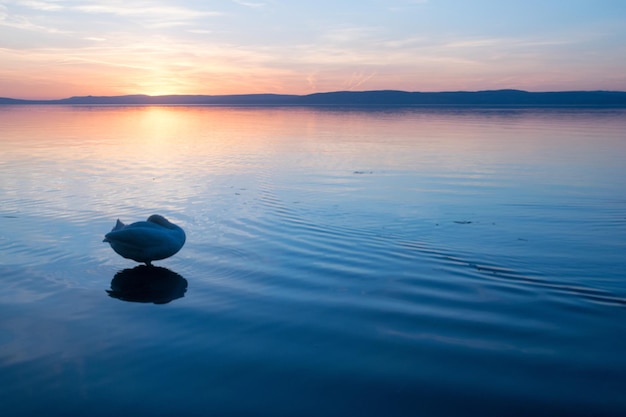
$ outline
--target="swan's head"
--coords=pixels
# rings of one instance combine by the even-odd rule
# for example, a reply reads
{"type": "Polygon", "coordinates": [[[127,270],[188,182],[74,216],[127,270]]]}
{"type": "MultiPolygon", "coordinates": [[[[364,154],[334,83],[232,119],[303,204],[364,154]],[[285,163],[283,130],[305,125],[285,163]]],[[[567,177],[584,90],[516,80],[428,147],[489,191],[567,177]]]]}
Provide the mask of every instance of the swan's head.
{"type": "Polygon", "coordinates": [[[149,222],[157,224],[164,227],[171,228],[175,227],[175,225],[169,221],[163,216],[158,214],[153,214],[146,220],[149,222]]]}

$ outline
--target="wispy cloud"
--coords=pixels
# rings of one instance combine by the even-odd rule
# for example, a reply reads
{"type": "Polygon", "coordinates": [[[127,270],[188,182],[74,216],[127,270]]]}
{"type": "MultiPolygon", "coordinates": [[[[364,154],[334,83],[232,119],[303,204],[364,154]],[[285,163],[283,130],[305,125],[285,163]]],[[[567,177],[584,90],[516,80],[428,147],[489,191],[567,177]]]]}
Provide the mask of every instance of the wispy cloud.
{"type": "Polygon", "coordinates": [[[407,37],[402,37],[382,40],[379,42],[381,47],[394,49],[405,48],[409,48],[427,44],[430,40],[430,38],[426,36],[411,36],[407,37]]]}
{"type": "Polygon", "coordinates": [[[307,74],[306,78],[307,84],[310,90],[310,91],[314,92],[317,91],[317,86],[318,76],[317,72],[313,72],[308,74],[307,74]]]}
{"type": "Polygon", "coordinates": [[[44,25],[33,22],[32,19],[22,15],[12,14],[9,13],[0,6],[0,26],[23,30],[47,33],[50,34],[67,34],[73,31],[61,29],[52,25],[44,25]]]}
{"type": "Polygon", "coordinates": [[[195,19],[210,16],[218,16],[223,14],[221,12],[200,10],[176,6],[160,6],[149,3],[131,3],[111,2],[106,4],[89,4],[70,7],[70,9],[94,14],[111,14],[121,16],[137,16],[148,19],[160,18],[175,19],[195,19]]]}
{"type": "Polygon", "coordinates": [[[63,6],[54,1],[50,1],[44,2],[45,1],[27,0],[16,0],[15,4],[29,8],[34,10],[49,11],[58,11],[63,9],[63,6]]]}
{"type": "Polygon", "coordinates": [[[334,44],[340,44],[360,42],[368,42],[371,38],[382,30],[378,27],[350,26],[342,26],[340,27],[332,28],[322,32],[321,39],[324,42],[334,44]]]}
{"type": "Polygon", "coordinates": [[[204,35],[213,33],[213,31],[205,29],[188,29],[187,32],[192,33],[198,34],[202,34],[204,35]]]}
{"type": "Polygon", "coordinates": [[[376,70],[369,73],[362,72],[358,72],[352,73],[351,77],[346,81],[344,85],[347,90],[353,90],[358,88],[369,80],[376,75],[376,70]]]}
{"type": "Polygon", "coordinates": [[[244,6],[254,8],[258,8],[263,7],[267,5],[267,3],[261,2],[256,2],[240,0],[231,0],[235,3],[244,6]]]}
{"type": "Polygon", "coordinates": [[[104,30],[123,24],[124,19],[131,20],[146,27],[157,28],[183,26],[207,18],[224,15],[220,11],[186,7],[173,3],[169,4],[143,1],[123,1],[113,0],[106,2],[83,1],[79,2],[71,1],[52,1],[46,2],[35,0],[18,0],[13,3],[0,4],[0,24],[27,30],[46,30],[50,32],[67,32],[72,29],[51,29],[55,27],[64,27],[75,28],[74,31],[83,26],[83,22],[89,21],[94,15],[107,15],[118,18],[98,22],[99,29],[104,30]],[[30,14],[28,10],[36,12],[30,14]]]}

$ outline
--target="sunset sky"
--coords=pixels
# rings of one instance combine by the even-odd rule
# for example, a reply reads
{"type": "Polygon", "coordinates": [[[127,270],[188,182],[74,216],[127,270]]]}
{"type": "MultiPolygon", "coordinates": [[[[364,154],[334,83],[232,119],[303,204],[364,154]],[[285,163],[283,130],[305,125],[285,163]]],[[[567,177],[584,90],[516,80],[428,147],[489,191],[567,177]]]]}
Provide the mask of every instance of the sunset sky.
{"type": "Polygon", "coordinates": [[[286,93],[295,94],[341,90],[400,89],[410,91],[442,91],[514,88],[536,91],[583,90],[626,90],[626,1],[620,0],[310,0],[160,0],[148,1],[0,0],[0,97],[27,98],[60,98],[77,95],[286,93]]]}

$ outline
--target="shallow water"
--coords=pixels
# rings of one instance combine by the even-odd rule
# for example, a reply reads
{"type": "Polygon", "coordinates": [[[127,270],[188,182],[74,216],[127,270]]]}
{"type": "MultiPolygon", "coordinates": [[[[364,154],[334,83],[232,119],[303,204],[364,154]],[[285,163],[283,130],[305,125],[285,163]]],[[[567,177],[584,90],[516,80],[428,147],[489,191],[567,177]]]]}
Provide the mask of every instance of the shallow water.
{"type": "Polygon", "coordinates": [[[310,416],[609,415],[626,415],[626,110],[379,110],[179,107],[116,107],[0,106],[0,328],[0,402],[4,415],[225,415],[310,416]],[[186,229],[188,241],[180,253],[149,270],[117,255],[101,240],[119,218],[125,222],[141,221],[158,212],[186,229]]]}

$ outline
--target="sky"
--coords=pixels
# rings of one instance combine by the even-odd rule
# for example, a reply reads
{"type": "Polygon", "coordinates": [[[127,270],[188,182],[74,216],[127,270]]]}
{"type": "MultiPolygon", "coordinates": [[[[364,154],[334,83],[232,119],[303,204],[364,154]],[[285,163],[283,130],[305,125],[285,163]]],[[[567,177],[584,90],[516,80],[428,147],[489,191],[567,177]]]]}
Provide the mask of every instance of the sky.
{"type": "Polygon", "coordinates": [[[626,0],[201,0],[100,1],[50,0],[0,0],[0,97],[50,99],[84,95],[163,94],[236,94],[259,93],[298,94],[342,90],[469,91],[511,88],[533,91],[602,90],[626,91],[626,0]]]}

